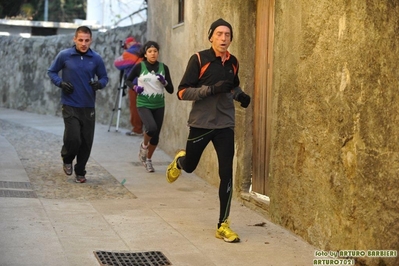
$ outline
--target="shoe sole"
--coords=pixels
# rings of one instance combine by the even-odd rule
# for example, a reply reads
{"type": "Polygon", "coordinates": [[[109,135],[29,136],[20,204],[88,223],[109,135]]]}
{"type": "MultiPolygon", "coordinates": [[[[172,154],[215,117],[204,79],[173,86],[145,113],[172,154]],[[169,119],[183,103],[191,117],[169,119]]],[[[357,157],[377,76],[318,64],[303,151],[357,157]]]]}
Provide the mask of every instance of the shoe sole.
{"type": "Polygon", "coordinates": [[[64,173],[69,176],[73,175],[72,174],[72,172],[73,171],[69,172],[68,171],[64,169],[64,173]]]}
{"type": "Polygon", "coordinates": [[[236,243],[240,242],[240,238],[238,237],[232,240],[228,240],[230,239],[224,237],[220,235],[216,235],[216,238],[221,239],[223,239],[225,242],[230,243],[236,243]]]}

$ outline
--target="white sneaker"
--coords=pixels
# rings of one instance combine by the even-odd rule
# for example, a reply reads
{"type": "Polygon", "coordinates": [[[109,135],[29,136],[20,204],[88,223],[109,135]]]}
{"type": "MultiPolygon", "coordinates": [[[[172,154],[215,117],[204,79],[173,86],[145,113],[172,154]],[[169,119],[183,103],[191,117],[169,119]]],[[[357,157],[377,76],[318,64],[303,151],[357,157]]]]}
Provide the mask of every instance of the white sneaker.
{"type": "Polygon", "coordinates": [[[155,171],[152,164],[152,160],[150,159],[146,159],[146,163],[145,166],[147,171],[149,172],[153,172],[155,171]]]}
{"type": "Polygon", "coordinates": [[[148,148],[143,148],[143,143],[140,144],[139,156],[138,154],[140,162],[145,166],[146,166],[146,161],[148,150],[148,148]]]}

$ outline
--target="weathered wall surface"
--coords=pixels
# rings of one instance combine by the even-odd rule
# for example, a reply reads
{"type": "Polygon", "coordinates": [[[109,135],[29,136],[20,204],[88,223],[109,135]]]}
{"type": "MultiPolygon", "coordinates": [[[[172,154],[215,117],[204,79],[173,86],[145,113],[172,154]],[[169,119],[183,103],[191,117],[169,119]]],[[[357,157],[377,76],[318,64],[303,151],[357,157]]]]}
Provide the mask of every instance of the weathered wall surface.
{"type": "MultiPolygon", "coordinates": [[[[399,144],[398,140],[399,122],[398,90],[399,50],[399,3],[395,1],[342,0],[334,1],[301,0],[297,1],[276,1],[273,86],[273,113],[269,216],[276,222],[288,228],[319,248],[326,250],[356,250],[385,249],[399,250],[399,144]]],[[[253,97],[253,86],[255,23],[257,1],[234,0],[214,1],[185,1],[185,23],[177,25],[177,1],[149,0],[148,38],[161,44],[160,60],[168,64],[176,90],[189,58],[194,52],[210,47],[206,34],[211,23],[222,16],[233,25],[234,37],[230,50],[240,60],[240,76],[242,88],[253,97]]],[[[50,83],[45,72],[58,51],[72,44],[72,36],[56,36],[49,38],[30,38],[0,37],[2,67],[0,71],[0,106],[47,114],[59,114],[59,89],[50,83]]],[[[135,30],[128,28],[97,34],[92,47],[104,57],[110,78],[108,87],[97,96],[97,120],[107,124],[114,104],[119,72],[113,66],[113,61],[118,54],[117,41],[131,34],[144,36],[144,29],[135,30]]],[[[184,148],[188,131],[186,124],[191,103],[177,100],[176,93],[166,96],[167,105],[160,146],[172,156],[177,148],[184,148]]],[[[250,180],[252,147],[251,108],[243,109],[237,106],[235,186],[237,193],[250,180]]],[[[214,184],[218,183],[216,156],[210,144],[203,157],[196,173],[214,184]]],[[[360,258],[358,265],[399,265],[399,258],[360,258]]],[[[129,114],[126,96],[121,123],[127,126],[129,114]]]]}
{"type": "MultiPolygon", "coordinates": [[[[399,61],[399,1],[373,1],[355,0],[325,1],[303,0],[299,1],[277,1],[275,10],[274,99],[273,145],[272,152],[272,180],[270,213],[273,220],[302,236],[311,243],[325,250],[351,250],[388,249],[399,250],[399,143],[398,139],[399,111],[398,77],[399,61]]],[[[371,265],[399,265],[399,259],[359,259],[371,265]]]]}
{"type": "MultiPolygon", "coordinates": [[[[43,114],[60,115],[61,110],[60,105],[60,89],[52,84],[47,74],[47,70],[59,51],[73,45],[73,34],[70,35],[61,35],[46,37],[40,37],[24,38],[16,36],[0,36],[0,59],[2,65],[0,69],[0,107],[16,109],[43,114]]],[[[97,121],[104,124],[108,124],[112,114],[119,85],[119,71],[114,67],[113,62],[122,52],[119,41],[124,40],[128,36],[134,36],[138,41],[142,42],[146,40],[146,24],[141,24],[130,27],[125,27],[116,29],[103,33],[99,32],[93,34],[93,42],[91,48],[102,56],[105,63],[109,78],[109,82],[107,86],[97,94],[97,100],[96,117],[97,121]]],[[[128,97],[123,97],[120,126],[130,127],[129,118],[128,97]]]]}
{"type": "MultiPolygon", "coordinates": [[[[161,47],[160,60],[167,64],[170,70],[176,93],[172,95],[166,95],[167,105],[165,109],[165,117],[164,124],[161,134],[160,146],[172,156],[180,148],[185,148],[188,131],[187,122],[192,103],[187,101],[179,101],[176,95],[177,89],[191,55],[200,50],[208,49],[212,46],[206,36],[211,23],[219,18],[223,18],[233,26],[233,42],[228,50],[238,58],[240,65],[239,75],[242,88],[247,94],[252,95],[254,83],[253,77],[254,55],[253,45],[255,37],[254,25],[255,21],[255,1],[241,0],[231,0],[217,1],[209,0],[197,1],[193,0],[185,1],[184,24],[177,24],[178,10],[177,1],[157,0],[148,0],[148,38],[158,42],[161,47]]],[[[251,179],[251,154],[252,116],[251,107],[244,109],[237,104],[236,109],[236,151],[234,175],[236,191],[239,192],[241,188],[241,183],[246,182],[251,179]]],[[[219,183],[216,154],[211,143],[205,151],[195,173],[215,185],[219,183]]]]}

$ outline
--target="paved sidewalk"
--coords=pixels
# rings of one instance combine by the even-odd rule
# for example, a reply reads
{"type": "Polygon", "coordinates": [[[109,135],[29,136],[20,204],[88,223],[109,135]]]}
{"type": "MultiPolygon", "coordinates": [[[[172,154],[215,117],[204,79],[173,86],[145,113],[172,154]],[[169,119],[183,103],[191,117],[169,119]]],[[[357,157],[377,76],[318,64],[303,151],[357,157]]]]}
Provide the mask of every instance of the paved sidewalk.
{"type": "Polygon", "coordinates": [[[313,265],[315,248],[281,227],[273,224],[264,217],[233,200],[231,212],[232,228],[240,235],[241,243],[228,244],[214,237],[219,208],[216,188],[193,174],[184,173],[173,185],[166,182],[165,171],[172,158],[158,148],[152,159],[156,173],[148,173],[139,162],[137,154],[141,138],[125,136],[126,128],[115,132],[114,126],[108,133],[108,126],[97,124],[93,148],[87,169],[88,182],[84,184],[73,183],[73,177],[63,174],[60,153],[62,142],[63,118],[0,108],[0,266],[35,265],[39,266],[101,265],[95,255],[97,251],[137,253],[141,255],[148,255],[150,251],[159,251],[170,265],[207,266],[243,265],[306,266],[313,265]]]}

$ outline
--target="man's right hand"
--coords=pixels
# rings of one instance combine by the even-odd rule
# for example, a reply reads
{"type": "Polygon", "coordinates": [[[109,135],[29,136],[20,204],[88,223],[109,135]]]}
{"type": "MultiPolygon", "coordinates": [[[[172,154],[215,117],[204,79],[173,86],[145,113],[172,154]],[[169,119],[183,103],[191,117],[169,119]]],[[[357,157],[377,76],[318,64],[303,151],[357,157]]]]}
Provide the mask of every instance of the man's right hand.
{"type": "Polygon", "coordinates": [[[68,94],[72,94],[74,90],[74,87],[72,83],[68,82],[61,82],[60,86],[64,93],[68,94]]]}
{"type": "Polygon", "coordinates": [[[232,81],[222,80],[211,86],[210,85],[210,89],[211,95],[214,95],[220,93],[226,93],[231,92],[231,91],[233,88],[234,87],[232,81]]]}

